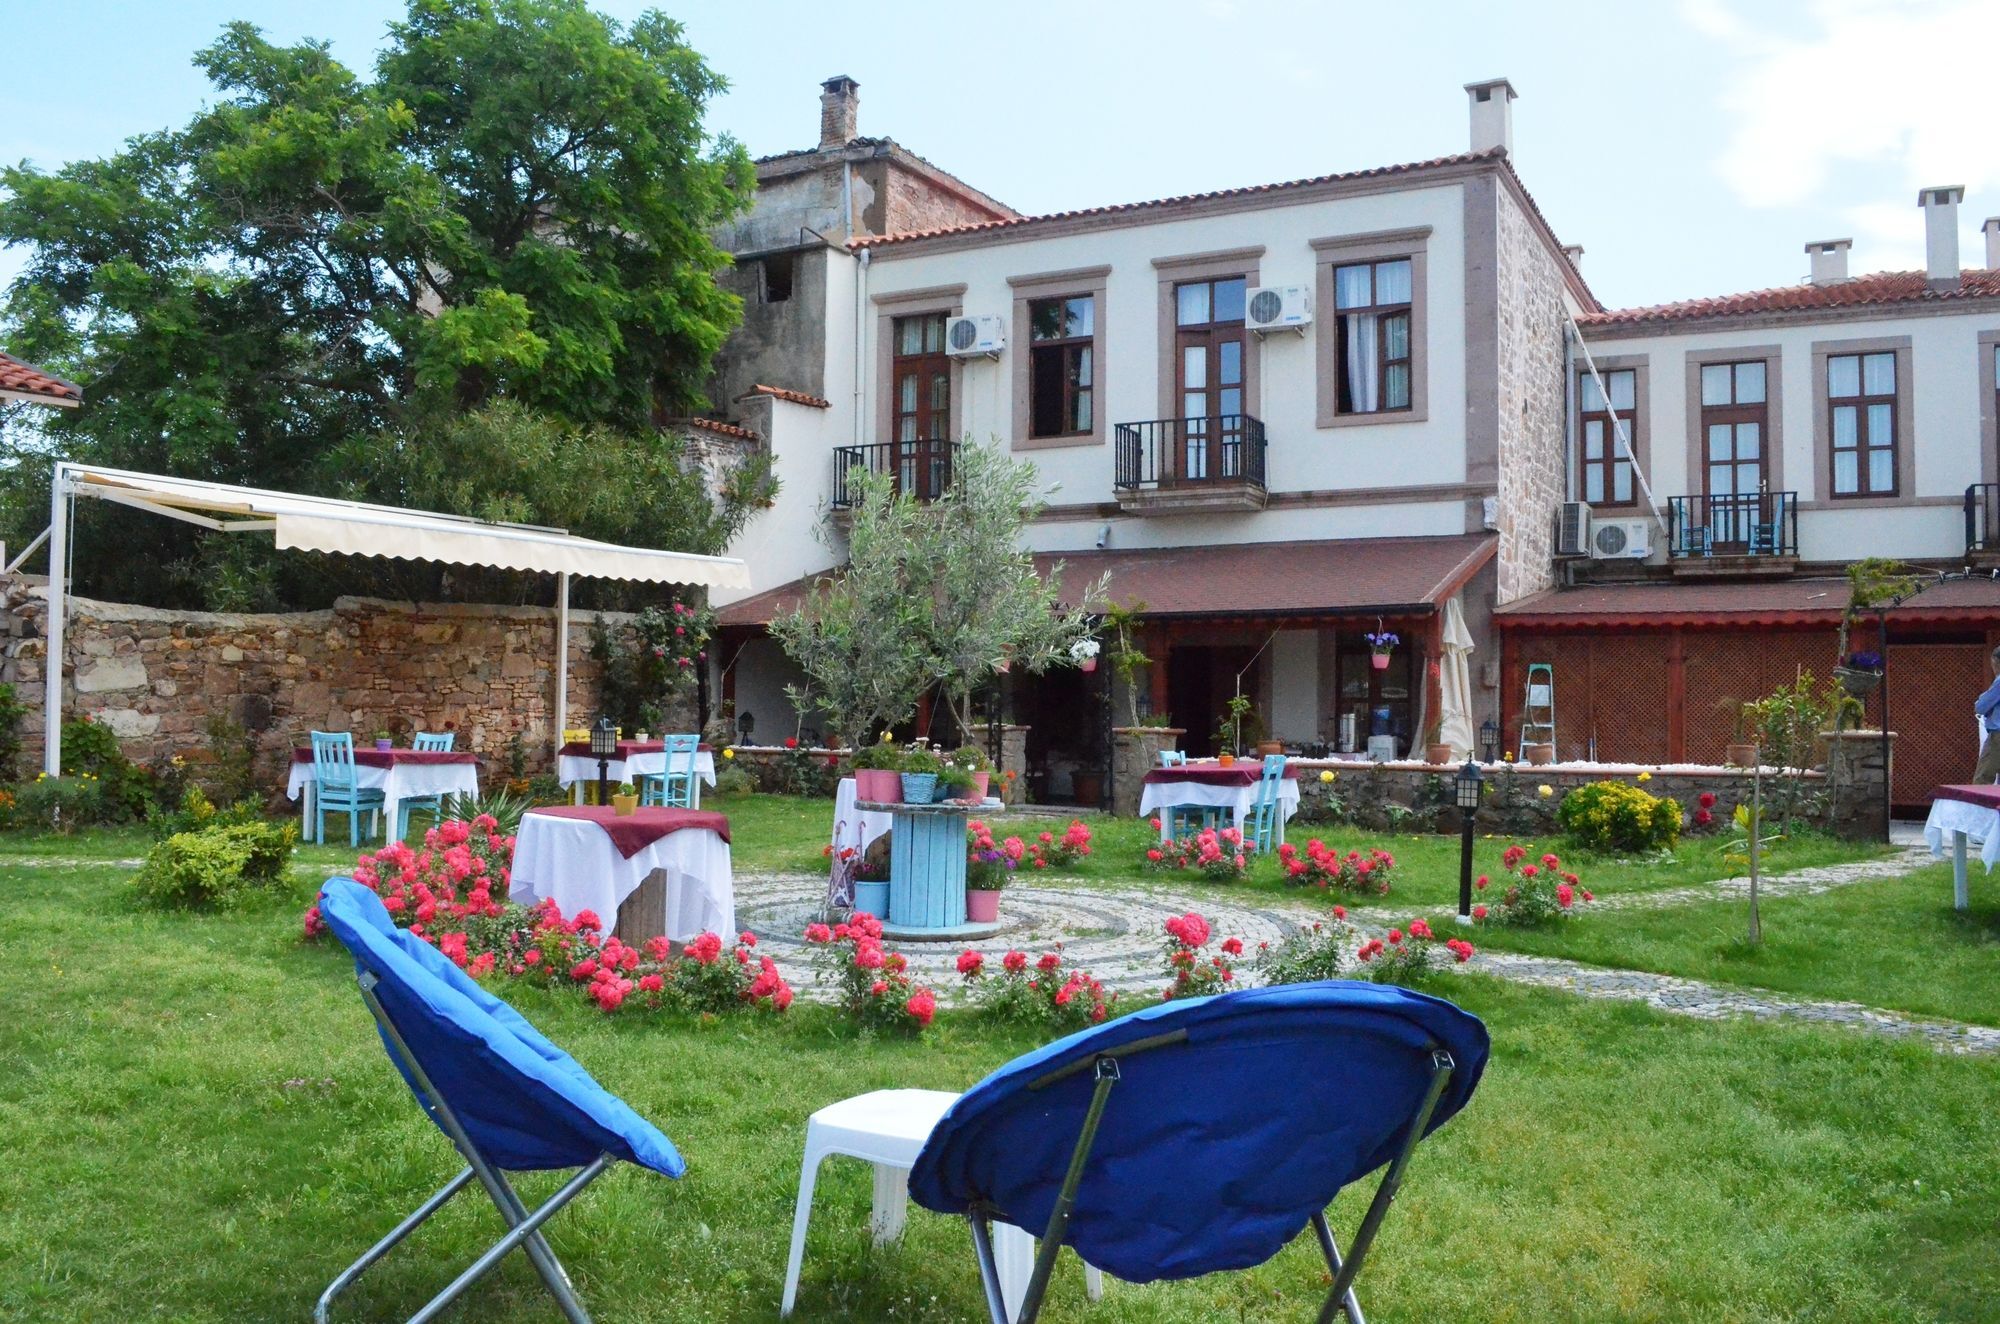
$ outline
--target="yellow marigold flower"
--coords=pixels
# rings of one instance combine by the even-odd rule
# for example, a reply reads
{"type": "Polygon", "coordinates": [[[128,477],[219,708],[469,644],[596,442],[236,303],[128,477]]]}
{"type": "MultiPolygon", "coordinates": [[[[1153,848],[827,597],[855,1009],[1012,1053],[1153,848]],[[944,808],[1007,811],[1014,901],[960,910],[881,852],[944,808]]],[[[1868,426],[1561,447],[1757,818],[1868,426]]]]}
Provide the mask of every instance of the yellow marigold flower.
{"type": "Polygon", "coordinates": [[[723,757],[728,760],[733,760],[735,757],[735,751],[732,747],[723,749],[723,757]]]}
{"type": "Polygon", "coordinates": [[[1642,770],[1637,776],[1636,781],[1643,783],[1651,780],[1651,776],[1650,772],[1642,770]]]}
{"type": "Polygon", "coordinates": [[[1507,751],[1503,753],[1503,761],[1507,763],[1512,763],[1514,760],[1514,755],[1512,751],[1507,751]]]}
{"type": "Polygon", "coordinates": [[[1322,770],[1318,779],[1323,783],[1331,783],[1335,778],[1335,774],[1330,770],[1322,770]]]}
{"type": "Polygon", "coordinates": [[[1553,788],[1548,784],[1540,784],[1537,788],[1537,792],[1538,796],[1545,799],[1553,796],[1553,788]]]}

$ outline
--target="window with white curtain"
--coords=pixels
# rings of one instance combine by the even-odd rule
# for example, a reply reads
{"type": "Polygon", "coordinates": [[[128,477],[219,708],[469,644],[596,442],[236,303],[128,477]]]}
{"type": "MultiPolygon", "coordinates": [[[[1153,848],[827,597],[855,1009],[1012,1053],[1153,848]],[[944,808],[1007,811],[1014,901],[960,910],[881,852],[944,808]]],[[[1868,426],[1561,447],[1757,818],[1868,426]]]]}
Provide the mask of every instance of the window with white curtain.
{"type": "Polygon", "coordinates": [[[1410,410],[1412,403],[1413,338],[1412,333],[1412,262],[1408,257],[1338,266],[1334,272],[1337,353],[1337,413],[1362,414],[1410,410]]]}

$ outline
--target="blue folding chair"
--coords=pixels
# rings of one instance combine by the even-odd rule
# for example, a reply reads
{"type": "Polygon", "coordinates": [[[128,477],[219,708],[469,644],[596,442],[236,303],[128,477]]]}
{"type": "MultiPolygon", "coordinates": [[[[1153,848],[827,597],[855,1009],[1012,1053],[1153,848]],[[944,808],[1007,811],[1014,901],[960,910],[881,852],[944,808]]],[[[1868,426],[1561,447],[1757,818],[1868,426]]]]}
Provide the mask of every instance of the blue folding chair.
{"type": "Polygon", "coordinates": [[[363,789],[358,784],[351,733],[310,731],[310,739],[314,765],[315,841],[325,841],[325,818],[329,812],[346,813],[350,819],[350,849],[359,847],[359,817],[366,812],[370,817],[368,836],[372,838],[383,819],[384,795],[382,789],[363,789]]]}
{"type": "MultiPolygon", "coordinates": [[[[412,811],[423,811],[430,815],[434,826],[441,822],[443,817],[442,796],[438,794],[405,796],[399,803],[396,825],[396,840],[408,838],[412,811]]],[[[412,740],[412,749],[419,752],[451,752],[455,747],[455,732],[448,731],[440,733],[414,733],[412,740]]]]}
{"type": "Polygon", "coordinates": [[[1328,1324],[1344,1309],[1351,1324],[1364,1324],[1352,1285],[1419,1141],[1466,1106],[1485,1067],[1490,1043],[1483,1023],[1442,999],[1391,986],[1335,980],[1167,1002],[1067,1037],[1003,1066],[955,1102],[932,1131],[909,1175],[909,1194],[926,1209],[968,1218],[992,1324],[1030,1324],[1038,1317],[1058,1252],[1066,1243],[1101,1271],[1132,1282],[1185,1278],[1265,1263],[1310,1224],[1334,1281],[1318,1318],[1328,1324]],[[1009,1318],[991,1245],[993,1219],[1042,1236],[1019,1315],[1009,1318]],[[1386,1164],[1387,1169],[1343,1259],[1324,1212],[1342,1188],[1386,1164]]]}
{"type": "Polygon", "coordinates": [[[642,805],[687,808],[696,808],[694,761],[700,738],[695,734],[669,734],[664,737],[665,770],[656,774],[643,774],[637,779],[642,805]]]}
{"type": "Polygon", "coordinates": [[[1249,837],[1254,850],[1260,853],[1270,852],[1282,843],[1284,825],[1278,802],[1287,760],[1285,755],[1265,755],[1263,761],[1256,797],[1251,812],[1249,837]]]}
{"type": "Polygon", "coordinates": [[[332,1281],[316,1305],[313,1318],[323,1324],[337,1295],[476,1178],[510,1230],[410,1319],[413,1324],[432,1320],[516,1248],[523,1248],[571,1324],[588,1324],[589,1318],[539,1227],[619,1159],[679,1179],[686,1165],[669,1139],[602,1086],[505,1003],[488,993],[427,942],[396,928],[375,894],[348,878],[329,879],[318,898],[323,919],[353,957],[362,997],[373,1014],[387,1052],[422,1107],[464,1157],[468,1166],[332,1281]],[[502,1174],[574,1167],[582,1169],[531,1213],[502,1174]]]}
{"type": "Polygon", "coordinates": [[[1754,503],[1749,506],[1750,524],[1748,535],[1748,554],[1753,555],[1776,555],[1785,550],[1785,530],[1790,493],[1771,494],[1770,520],[1766,521],[1758,519],[1759,509],[1754,503]]]}

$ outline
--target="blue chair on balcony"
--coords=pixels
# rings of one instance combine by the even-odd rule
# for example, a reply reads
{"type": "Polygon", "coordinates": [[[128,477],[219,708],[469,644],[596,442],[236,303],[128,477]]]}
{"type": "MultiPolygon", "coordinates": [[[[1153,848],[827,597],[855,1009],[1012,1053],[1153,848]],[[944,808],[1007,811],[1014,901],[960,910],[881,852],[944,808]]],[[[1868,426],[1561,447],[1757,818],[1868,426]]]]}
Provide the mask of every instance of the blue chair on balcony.
{"type": "MultiPolygon", "coordinates": [[[[422,811],[430,814],[433,826],[441,822],[443,817],[442,796],[438,794],[405,796],[399,803],[396,825],[396,840],[406,840],[409,834],[412,811],[422,811]]],[[[418,752],[451,752],[455,747],[455,732],[429,733],[418,732],[412,736],[412,749],[418,752]]]]}
{"type": "Polygon", "coordinates": [[[643,774],[637,779],[642,805],[691,809],[696,807],[694,762],[700,739],[697,734],[671,734],[664,737],[665,767],[662,773],[643,774]]]}
{"type": "Polygon", "coordinates": [[[1753,555],[1780,555],[1786,548],[1785,529],[1792,495],[1787,492],[1769,494],[1769,520],[1765,521],[1757,517],[1764,512],[1755,507],[1748,534],[1748,554],[1753,555]]]}
{"type": "Polygon", "coordinates": [[[1267,853],[1276,849],[1283,841],[1284,822],[1278,801],[1287,759],[1286,755],[1266,755],[1263,760],[1256,798],[1254,802],[1246,836],[1256,853],[1267,853]]]}
{"type": "Polygon", "coordinates": [[[1713,555],[1714,534],[1712,526],[1706,523],[1698,524],[1688,523],[1684,515],[1674,523],[1671,555],[1678,557],[1709,557],[1713,555]]]}
{"type": "Polygon", "coordinates": [[[350,733],[311,731],[310,737],[314,766],[315,786],[314,790],[315,814],[313,840],[325,841],[325,819],[328,813],[346,813],[350,819],[350,848],[358,848],[360,816],[365,813],[371,817],[368,835],[372,839],[383,819],[384,795],[382,789],[365,789],[358,786],[353,741],[350,733]]]}

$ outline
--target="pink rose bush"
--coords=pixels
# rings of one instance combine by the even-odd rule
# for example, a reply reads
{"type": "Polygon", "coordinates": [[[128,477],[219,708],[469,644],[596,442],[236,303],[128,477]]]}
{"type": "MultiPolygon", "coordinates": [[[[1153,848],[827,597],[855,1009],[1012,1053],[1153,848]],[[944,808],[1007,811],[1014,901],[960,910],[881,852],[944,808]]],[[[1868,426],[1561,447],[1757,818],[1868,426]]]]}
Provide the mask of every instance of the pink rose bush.
{"type": "Polygon", "coordinates": [[[1197,871],[1211,881],[1226,882],[1239,880],[1248,873],[1248,861],[1241,832],[1233,826],[1205,829],[1189,837],[1170,839],[1146,851],[1145,868],[1153,872],[1178,872],[1197,871]]]}
{"type": "MultiPolygon", "coordinates": [[[[623,1010],[678,1011],[707,1017],[744,1009],[783,1012],[795,996],[771,959],[755,954],[756,935],[745,931],[731,947],[714,933],[702,933],[676,955],[665,938],[654,938],[638,949],[603,931],[603,920],[587,908],[568,918],[548,899],[531,909],[506,901],[514,839],[499,833],[495,820],[484,815],[469,821],[449,820],[426,833],[422,852],[398,842],[358,860],[354,877],[379,895],[395,922],[431,944],[471,976],[515,978],[543,986],[577,988],[606,1014],[623,1010]]],[[[305,913],[305,937],[316,940],[327,930],[316,906],[305,913]]]]}
{"type": "Polygon", "coordinates": [[[1116,999],[1087,971],[1069,966],[1059,944],[1032,962],[1024,951],[1010,950],[995,964],[974,949],[961,952],[956,967],[979,1009],[997,1019],[1050,1026],[1066,1032],[1106,1020],[1116,999]]]}
{"type": "Polygon", "coordinates": [[[1190,912],[1171,917],[1164,922],[1166,963],[1171,981],[1163,991],[1164,999],[1196,997],[1227,991],[1235,981],[1234,958],[1242,952],[1241,940],[1233,937],[1225,940],[1212,952],[1206,950],[1212,935],[1211,925],[1201,914],[1190,912]]]}
{"type": "Polygon", "coordinates": [[[1396,863],[1393,853],[1379,848],[1372,849],[1365,855],[1352,849],[1344,854],[1315,838],[1308,841],[1302,851],[1285,842],[1279,846],[1278,853],[1281,875],[1287,883],[1300,886],[1313,886],[1323,890],[1335,889],[1365,895],[1388,895],[1396,863]]]}
{"type": "Polygon", "coordinates": [[[910,980],[905,957],[884,947],[881,922],[869,913],[856,911],[846,922],[833,925],[812,922],[804,931],[805,940],[813,950],[818,980],[836,991],[838,1005],[866,1030],[917,1034],[932,1023],[938,1006],[934,992],[910,980]]]}
{"type": "MultiPolygon", "coordinates": [[[[1573,916],[1580,906],[1594,902],[1594,895],[1573,872],[1565,870],[1559,857],[1549,852],[1530,863],[1528,849],[1517,844],[1509,846],[1502,855],[1503,869],[1514,878],[1505,881],[1496,902],[1476,908],[1473,916],[1482,923],[1532,926],[1573,916]]],[[[1483,876],[1477,881],[1481,893],[1488,891],[1489,880],[1483,876]]]]}
{"type": "Polygon", "coordinates": [[[1365,941],[1355,953],[1359,966],[1356,974],[1373,982],[1404,984],[1419,983],[1453,964],[1464,964],[1476,953],[1472,944],[1456,937],[1440,942],[1424,918],[1414,918],[1403,928],[1392,928],[1382,937],[1365,941]]]}

